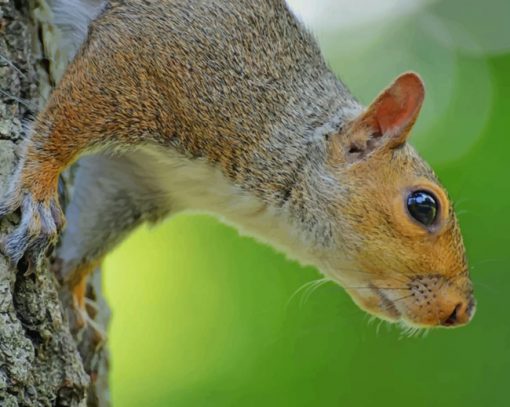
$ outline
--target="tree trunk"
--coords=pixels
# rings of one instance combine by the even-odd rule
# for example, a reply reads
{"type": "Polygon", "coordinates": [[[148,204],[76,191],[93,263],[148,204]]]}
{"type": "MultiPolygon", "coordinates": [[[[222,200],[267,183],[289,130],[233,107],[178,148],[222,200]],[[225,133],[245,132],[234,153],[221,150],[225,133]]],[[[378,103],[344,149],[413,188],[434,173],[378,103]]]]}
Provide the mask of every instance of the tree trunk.
{"type": "MultiPolygon", "coordinates": [[[[70,293],[60,286],[55,275],[58,266],[50,253],[41,270],[26,270],[22,263],[17,269],[10,267],[6,259],[0,255],[0,406],[109,406],[107,378],[107,351],[91,326],[75,335],[70,331],[67,314],[71,306],[70,293]]],[[[49,48],[54,40],[54,28],[44,16],[48,16],[47,7],[42,0],[0,0],[0,186],[3,191],[15,163],[17,146],[23,137],[23,124],[36,114],[37,106],[41,105],[41,94],[46,96],[55,80],[52,71],[60,67],[51,67],[53,59],[49,48]]],[[[109,310],[100,295],[100,280],[96,273],[88,289],[89,309],[95,324],[106,330],[109,310]]],[[[0,234],[4,235],[16,225],[18,215],[14,214],[0,222],[0,234]]],[[[63,183],[68,191],[72,183],[68,181],[63,183]]]]}

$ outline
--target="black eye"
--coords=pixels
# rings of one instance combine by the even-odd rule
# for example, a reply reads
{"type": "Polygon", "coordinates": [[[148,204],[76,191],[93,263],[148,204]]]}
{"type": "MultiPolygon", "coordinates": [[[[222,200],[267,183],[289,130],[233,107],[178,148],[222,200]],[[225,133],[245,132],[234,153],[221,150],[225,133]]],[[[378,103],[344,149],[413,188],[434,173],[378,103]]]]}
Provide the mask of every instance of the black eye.
{"type": "Polygon", "coordinates": [[[436,219],[438,211],[438,204],[435,197],[430,193],[426,191],[415,191],[410,194],[407,199],[407,207],[409,212],[413,218],[422,224],[426,226],[431,226],[436,219]]]}

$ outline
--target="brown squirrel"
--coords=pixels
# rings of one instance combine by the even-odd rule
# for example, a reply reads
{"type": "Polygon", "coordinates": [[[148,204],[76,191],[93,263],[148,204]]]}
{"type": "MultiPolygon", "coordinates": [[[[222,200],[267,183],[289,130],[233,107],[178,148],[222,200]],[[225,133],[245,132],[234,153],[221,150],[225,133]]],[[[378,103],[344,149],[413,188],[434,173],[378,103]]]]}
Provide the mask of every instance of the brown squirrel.
{"type": "MultiPolygon", "coordinates": [[[[16,263],[25,255],[34,260],[56,239],[65,222],[57,192],[58,175],[83,155],[78,165],[74,196],[66,211],[67,224],[59,253],[67,281],[73,288],[78,305],[82,307],[87,276],[100,262],[102,257],[142,222],[155,222],[184,210],[207,211],[278,248],[303,263],[316,266],[324,275],[343,286],[362,309],[383,319],[415,327],[456,326],[469,322],[474,312],[475,303],[461,234],[451,203],[433,172],[406,141],[424,100],[424,84],[414,72],[401,75],[365,109],[327,66],[313,37],[294,16],[283,0],[108,0],[96,10],[80,48],[22,146],[19,163],[0,207],[1,216],[20,209],[23,216],[17,229],[3,239],[4,252],[16,263]]],[[[87,0],[77,1],[86,9],[87,0]]]]}

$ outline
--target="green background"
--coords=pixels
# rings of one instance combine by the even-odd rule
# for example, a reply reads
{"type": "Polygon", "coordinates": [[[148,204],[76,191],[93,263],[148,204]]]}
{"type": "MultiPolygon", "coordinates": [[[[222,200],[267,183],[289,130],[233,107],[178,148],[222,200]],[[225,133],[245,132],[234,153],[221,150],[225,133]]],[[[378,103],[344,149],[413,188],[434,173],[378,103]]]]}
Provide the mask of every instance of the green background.
{"type": "Polygon", "coordinates": [[[310,21],[330,64],[361,100],[366,104],[401,71],[412,69],[422,74],[427,86],[426,103],[412,139],[415,146],[434,167],[456,204],[468,251],[478,304],[477,314],[469,326],[454,330],[433,330],[423,337],[407,338],[395,326],[373,322],[353,304],[342,288],[329,283],[313,291],[302,285],[321,277],[316,270],[301,267],[272,250],[204,215],[178,216],[153,229],[142,228],[106,259],[104,274],[106,292],[113,311],[109,340],[112,356],[111,387],[115,406],[507,406],[510,377],[510,280],[509,265],[510,196],[509,169],[510,81],[510,6],[507,1],[478,2],[452,0],[415,5],[405,13],[392,12],[345,28],[335,26],[334,12],[310,21]]]}

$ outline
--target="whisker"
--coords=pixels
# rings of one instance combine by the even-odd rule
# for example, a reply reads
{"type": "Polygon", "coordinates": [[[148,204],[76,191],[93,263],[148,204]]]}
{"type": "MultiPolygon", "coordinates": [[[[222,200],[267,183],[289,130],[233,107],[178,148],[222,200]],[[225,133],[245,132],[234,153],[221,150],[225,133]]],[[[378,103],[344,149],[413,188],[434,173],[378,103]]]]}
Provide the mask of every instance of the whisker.
{"type": "Polygon", "coordinates": [[[409,290],[409,288],[407,287],[389,287],[369,286],[343,286],[343,288],[350,289],[375,289],[394,290],[409,290]]]}
{"type": "MultiPolygon", "coordinates": [[[[409,267],[407,269],[409,273],[404,272],[396,270],[393,270],[393,274],[396,274],[404,278],[396,278],[395,276],[391,276],[392,279],[399,282],[403,284],[406,284],[412,279],[409,277],[415,274],[409,267]]],[[[338,267],[339,272],[340,271],[353,273],[360,274],[366,274],[372,277],[376,277],[379,275],[376,273],[361,270],[358,268],[342,267],[338,267]]],[[[330,266],[332,269],[334,265],[331,264],[330,266]]]]}
{"type": "Polygon", "coordinates": [[[500,295],[504,292],[505,288],[500,285],[493,285],[489,284],[479,281],[476,280],[478,279],[473,279],[473,284],[476,291],[482,291],[486,290],[491,293],[500,295]]]}
{"type": "Polygon", "coordinates": [[[288,308],[296,296],[302,293],[303,295],[300,302],[300,308],[306,303],[313,292],[326,283],[332,281],[328,278],[320,278],[320,279],[309,281],[305,283],[296,290],[291,296],[287,302],[287,306],[288,308]]]}
{"type": "Polygon", "coordinates": [[[418,337],[420,334],[422,330],[421,328],[413,327],[401,324],[400,323],[401,332],[401,336],[400,334],[399,339],[403,339],[404,337],[405,336],[409,338],[418,337]]]}
{"type": "Polygon", "coordinates": [[[381,319],[377,325],[376,330],[376,334],[378,337],[380,330],[381,327],[385,321],[381,319]]]}
{"type": "MultiPolygon", "coordinates": [[[[402,284],[406,284],[410,281],[410,277],[401,272],[399,273],[403,275],[406,277],[406,280],[396,279],[398,278],[392,277],[391,278],[391,279],[398,282],[402,284]]],[[[345,270],[344,268],[344,271],[350,271],[361,274],[367,274],[373,277],[374,277],[374,274],[372,273],[359,270],[345,270]]],[[[375,276],[377,276],[376,274],[375,276]]]]}
{"type": "Polygon", "coordinates": [[[323,278],[318,280],[317,280],[312,284],[311,284],[304,290],[300,305],[302,308],[308,300],[311,296],[318,288],[331,281],[327,278],[323,278]]]}
{"type": "Polygon", "coordinates": [[[423,328],[421,329],[422,337],[423,338],[424,338],[428,336],[431,330],[427,328],[423,328]]]}
{"type": "Polygon", "coordinates": [[[484,259],[476,262],[469,268],[474,269],[481,265],[492,263],[502,263],[506,260],[502,259],[493,258],[489,259],[484,259]]]}
{"type": "Polygon", "coordinates": [[[453,200],[453,205],[455,210],[456,210],[466,203],[475,202],[476,202],[476,199],[464,197],[458,200],[453,200]]]}
{"type": "Polygon", "coordinates": [[[409,294],[409,295],[393,300],[391,301],[394,303],[395,303],[402,300],[409,298],[413,296],[413,294],[409,294]]]}
{"type": "Polygon", "coordinates": [[[367,314],[365,315],[369,318],[368,319],[367,325],[372,325],[377,319],[377,317],[373,315],[367,314]]]}

